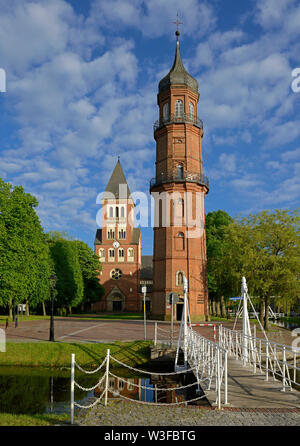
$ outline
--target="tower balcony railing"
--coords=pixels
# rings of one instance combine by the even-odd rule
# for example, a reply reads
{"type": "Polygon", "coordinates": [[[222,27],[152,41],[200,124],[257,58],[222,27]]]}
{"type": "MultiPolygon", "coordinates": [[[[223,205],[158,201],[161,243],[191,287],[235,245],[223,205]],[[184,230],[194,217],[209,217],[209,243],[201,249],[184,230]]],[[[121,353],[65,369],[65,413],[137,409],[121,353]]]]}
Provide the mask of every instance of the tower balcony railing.
{"type": "Polygon", "coordinates": [[[194,173],[189,171],[184,171],[178,175],[178,172],[172,172],[162,173],[155,178],[152,178],[150,182],[150,191],[154,187],[165,183],[176,182],[189,182],[196,183],[200,185],[205,186],[209,189],[209,181],[207,176],[198,173],[194,173]]]}
{"type": "Polygon", "coordinates": [[[172,114],[168,116],[158,120],[154,123],[154,132],[165,125],[169,124],[178,123],[188,123],[196,126],[200,128],[201,129],[203,129],[203,121],[193,115],[189,114],[182,113],[178,113],[176,114],[172,114]]]}

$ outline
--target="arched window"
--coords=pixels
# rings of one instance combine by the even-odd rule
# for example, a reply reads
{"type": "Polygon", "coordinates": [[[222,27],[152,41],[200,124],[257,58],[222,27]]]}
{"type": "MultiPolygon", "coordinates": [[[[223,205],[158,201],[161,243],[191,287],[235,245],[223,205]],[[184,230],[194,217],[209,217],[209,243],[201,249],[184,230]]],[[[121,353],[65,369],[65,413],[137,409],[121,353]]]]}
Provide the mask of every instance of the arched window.
{"type": "Polygon", "coordinates": [[[191,118],[194,118],[195,113],[194,112],[194,106],[192,102],[190,102],[189,105],[189,113],[191,118]]]}
{"type": "Polygon", "coordinates": [[[179,286],[183,286],[183,284],[184,272],[182,271],[178,271],[176,274],[176,285],[179,286]]]}
{"type": "Polygon", "coordinates": [[[175,115],[178,116],[182,116],[183,114],[183,104],[182,100],[176,100],[175,105],[175,115]]]}
{"type": "Polygon", "coordinates": [[[117,219],[119,216],[119,208],[117,205],[115,209],[116,215],[115,215],[117,219]]]}
{"type": "Polygon", "coordinates": [[[123,261],[124,263],[124,249],[120,248],[118,251],[118,259],[119,261],[123,261]]]}
{"type": "Polygon", "coordinates": [[[180,163],[177,167],[177,178],[179,179],[183,179],[183,165],[181,164],[180,163]]]}
{"type": "Polygon", "coordinates": [[[124,218],[125,216],[125,209],[123,205],[121,208],[121,218],[124,218]]]}
{"type": "Polygon", "coordinates": [[[110,206],[109,211],[109,217],[112,218],[113,216],[113,207],[110,206]]]}
{"type": "Polygon", "coordinates": [[[166,121],[169,119],[169,105],[167,102],[165,105],[164,103],[163,110],[163,120],[166,121]]]}
{"type": "Polygon", "coordinates": [[[119,230],[119,239],[124,240],[126,239],[126,231],[124,229],[120,229],[122,230],[119,230]]]}
{"type": "Polygon", "coordinates": [[[127,253],[127,261],[129,262],[133,262],[134,260],[134,249],[132,248],[128,248],[127,253]]]}
{"type": "Polygon", "coordinates": [[[111,229],[109,229],[107,233],[107,239],[110,239],[111,240],[115,238],[115,231],[111,229]]]}
{"type": "Polygon", "coordinates": [[[99,250],[99,260],[101,261],[105,261],[105,249],[101,248],[99,250]]]}
{"type": "Polygon", "coordinates": [[[185,240],[184,233],[180,232],[179,232],[176,237],[175,240],[175,249],[178,251],[183,251],[185,248],[185,240]]]}
{"type": "Polygon", "coordinates": [[[115,250],[113,249],[109,249],[109,253],[108,256],[109,254],[108,260],[110,261],[114,261],[115,257],[115,250]]]}

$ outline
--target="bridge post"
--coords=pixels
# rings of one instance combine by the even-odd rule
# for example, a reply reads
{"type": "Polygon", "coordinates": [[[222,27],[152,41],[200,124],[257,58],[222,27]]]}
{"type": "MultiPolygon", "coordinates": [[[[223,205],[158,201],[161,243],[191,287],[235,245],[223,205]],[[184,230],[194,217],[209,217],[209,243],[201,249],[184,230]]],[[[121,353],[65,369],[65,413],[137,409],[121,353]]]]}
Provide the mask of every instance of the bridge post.
{"type": "Polygon", "coordinates": [[[184,289],[184,365],[187,366],[187,310],[188,312],[187,305],[188,305],[187,298],[187,289],[188,285],[186,277],[184,275],[183,279],[184,289]]]}
{"type": "Polygon", "coordinates": [[[224,381],[225,391],[224,389],[225,399],[224,404],[227,405],[228,405],[228,352],[226,349],[225,354],[224,363],[224,381]]]}
{"type": "Polygon", "coordinates": [[[110,353],[110,349],[107,349],[106,369],[105,389],[105,400],[104,405],[107,406],[108,393],[109,381],[109,365],[110,353]]]}
{"type": "Polygon", "coordinates": [[[267,340],[266,342],[266,376],[265,381],[268,381],[268,375],[269,359],[269,344],[267,340]]]}
{"type": "Polygon", "coordinates": [[[75,355],[73,352],[71,355],[71,386],[70,405],[70,409],[71,415],[70,413],[71,419],[71,425],[73,425],[74,421],[74,390],[75,384],[74,386],[75,374],[75,355]]]}

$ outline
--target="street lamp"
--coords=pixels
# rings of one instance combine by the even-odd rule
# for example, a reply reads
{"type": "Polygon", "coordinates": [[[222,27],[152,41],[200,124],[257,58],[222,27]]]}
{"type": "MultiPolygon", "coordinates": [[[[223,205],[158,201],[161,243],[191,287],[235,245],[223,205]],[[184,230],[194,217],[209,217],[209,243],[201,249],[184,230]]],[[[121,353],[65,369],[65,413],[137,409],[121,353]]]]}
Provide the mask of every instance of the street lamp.
{"type": "Polygon", "coordinates": [[[55,275],[51,275],[50,278],[50,286],[51,304],[51,309],[50,328],[50,334],[49,341],[53,341],[54,343],[54,292],[56,284],[57,278],[55,275]]]}

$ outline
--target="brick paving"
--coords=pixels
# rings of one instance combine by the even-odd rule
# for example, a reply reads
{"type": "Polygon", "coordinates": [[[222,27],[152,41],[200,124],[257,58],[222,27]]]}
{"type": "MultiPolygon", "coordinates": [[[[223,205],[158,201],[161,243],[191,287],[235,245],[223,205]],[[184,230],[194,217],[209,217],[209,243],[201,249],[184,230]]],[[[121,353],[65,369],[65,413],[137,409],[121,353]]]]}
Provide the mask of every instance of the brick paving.
{"type": "MultiPolygon", "coordinates": [[[[74,318],[55,317],[55,340],[63,342],[111,342],[117,340],[121,341],[134,340],[144,340],[144,326],[142,320],[133,321],[125,320],[92,320],[78,320],[74,318]]],[[[14,342],[25,342],[48,341],[49,337],[49,320],[43,320],[25,321],[19,321],[19,325],[16,329],[11,322],[6,332],[7,341],[14,342]]],[[[267,333],[270,340],[287,345],[291,345],[295,338],[289,330],[277,327],[272,329],[267,333]]],[[[168,339],[168,334],[164,331],[170,331],[170,324],[167,322],[158,322],[158,339],[168,339]]],[[[213,327],[195,327],[195,331],[213,341],[213,327]]],[[[154,340],[154,321],[147,321],[147,339],[154,340]]],[[[218,326],[221,324],[225,327],[232,329],[234,321],[228,321],[226,322],[216,322],[217,328],[217,338],[218,336],[218,326]]],[[[179,330],[179,323],[175,323],[174,339],[179,330]]],[[[257,330],[257,337],[264,337],[261,332],[257,330]]],[[[241,322],[238,322],[236,329],[241,330],[241,322]]],[[[4,322],[0,328],[5,328],[4,322]]]]}
{"type": "Polygon", "coordinates": [[[229,408],[220,411],[214,409],[208,410],[195,407],[166,407],[160,406],[156,407],[121,401],[109,401],[107,408],[100,404],[89,410],[80,410],[75,417],[75,424],[86,426],[195,426],[300,426],[300,411],[296,409],[285,410],[265,409],[261,410],[257,409],[247,410],[243,409],[229,408]]]}

